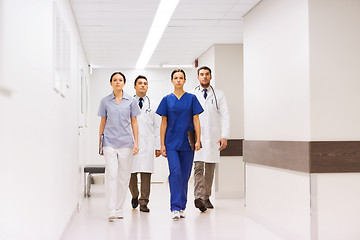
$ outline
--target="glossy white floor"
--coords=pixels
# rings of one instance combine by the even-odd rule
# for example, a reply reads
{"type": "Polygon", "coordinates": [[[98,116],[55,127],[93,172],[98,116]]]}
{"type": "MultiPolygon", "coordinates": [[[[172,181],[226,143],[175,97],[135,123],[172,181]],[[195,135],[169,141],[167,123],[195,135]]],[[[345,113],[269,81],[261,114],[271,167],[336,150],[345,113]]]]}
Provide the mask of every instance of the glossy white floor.
{"type": "Polygon", "coordinates": [[[193,200],[192,187],[189,186],[189,199],[186,211],[186,218],[176,221],[172,220],[169,208],[169,194],[168,184],[152,184],[152,188],[149,205],[150,213],[145,213],[141,212],[137,209],[132,209],[130,202],[130,192],[127,196],[127,207],[124,215],[124,219],[112,222],[108,222],[106,217],[105,202],[104,185],[100,184],[92,185],[91,194],[90,198],[85,199],[79,213],[73,220],[72,226],[65,232],[63,240],[96,240],[100,239],[113,240],[157,240],[161,239],[174,240],[200,240],[204,239],[209,240],[229,239],[252,240],[280,240],[281,238],[275,235],[245,216],[244,200],[240,199],[217,199],[212,201],[215,208],[202,213],[194,207],[193,200]]]}

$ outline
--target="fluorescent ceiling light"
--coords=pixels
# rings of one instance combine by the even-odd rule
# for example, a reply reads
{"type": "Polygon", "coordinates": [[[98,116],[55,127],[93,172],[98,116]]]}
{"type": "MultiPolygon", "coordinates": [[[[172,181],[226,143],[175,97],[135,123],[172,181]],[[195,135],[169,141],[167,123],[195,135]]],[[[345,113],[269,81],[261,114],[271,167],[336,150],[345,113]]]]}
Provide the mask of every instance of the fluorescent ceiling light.
{"type": "Polygon", "coordinates": [[[161,0],[154,19],[149,33],[146,40],[135,68],[144,69],[148,63],[155,49],[159,42],[164,31],[167,26],[170,19],[175,9],[179,2],[179,0],[161,0]]]}
{"type": "Polygon", "coordinates": [[[162,65],[163,68],[192,68],[195,66],[191,65],[162,65]]]}

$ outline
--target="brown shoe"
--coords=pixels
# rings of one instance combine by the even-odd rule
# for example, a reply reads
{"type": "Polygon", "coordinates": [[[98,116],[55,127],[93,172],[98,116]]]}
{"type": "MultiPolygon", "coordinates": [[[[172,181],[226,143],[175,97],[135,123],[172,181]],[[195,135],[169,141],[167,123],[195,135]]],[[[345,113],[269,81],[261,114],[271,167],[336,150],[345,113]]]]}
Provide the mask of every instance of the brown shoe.
{"type": "Polygon", "coordinates": [[[215,208],[214,207],[210,201],[209,199],[208,199],[204,201],[204,206],[205,204],[206,208],[211,209],[215,208]]]}
{"type": "Polygon", "coordinates": [[[140,211],[144,212],[148,212],[151,210],[145,205],[140,205],[140,211]]]}
{"type": "Polygon", "coordinates": [[[201,212],[205,212],[207,209],[204,204],[202,200],[199,198],[198,198],[194,200],[195,206],[197,209],[198,207],[201,212]]]}

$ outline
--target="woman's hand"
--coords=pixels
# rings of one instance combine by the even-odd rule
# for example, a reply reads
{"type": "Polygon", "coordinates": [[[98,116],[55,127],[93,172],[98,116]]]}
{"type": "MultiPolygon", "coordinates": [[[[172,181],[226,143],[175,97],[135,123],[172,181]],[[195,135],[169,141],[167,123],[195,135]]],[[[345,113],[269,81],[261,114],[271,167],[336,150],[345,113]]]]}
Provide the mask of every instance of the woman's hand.
{"type": "Polygon", "coordinates": [[[200,141],[197,141],[195,144],[195,151],[201,150],[200,149],[200,145],[201,147],[200,141]]]}
{"type": "Polygon", "coordinates": [[[161,146],[161,154],[163,157],[167,157],[166,151],[166,147],[165,146],[161,146]]]}
{"type": "Polygon", "coordinates": [[[99,142],[99,153],[102,157],[104,155],[102,147],[102,143],[100,139],[99,142]]]}
{"type": "Polygon", "coordinates": [[[138,154],[139,150],[139,147],[137,143],[134,143],[133,155],[134,155],[138,154]]]}

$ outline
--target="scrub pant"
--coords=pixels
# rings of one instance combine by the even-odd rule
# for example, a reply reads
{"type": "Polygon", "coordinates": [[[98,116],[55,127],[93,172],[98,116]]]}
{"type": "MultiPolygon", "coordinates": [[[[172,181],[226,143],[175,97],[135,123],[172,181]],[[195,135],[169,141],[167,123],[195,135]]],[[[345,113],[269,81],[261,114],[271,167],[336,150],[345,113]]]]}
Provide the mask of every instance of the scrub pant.
{"type": "Polygon", "coordinates": [[[106,204],[108,212],[108,216],[123,217],[124,204],[128,188],[131,172],[133,153],[133,148],[123,148],[115,149],[111,147],[104,147],[104,157],[106,165],[105,176],[105,184],[106,204]]]}
{"type": "Polygon", "coordinates": [[[171,206],[170,211],[178,210],[177,211],[181,210],[185,210],[187,201],[188,183],[191,173],[193,163],[194,151],[186,151],[166,150],[167,155],[170,174],[169,177],[170,192],[171,196],[170,202],[171,200],[171,206]]]}

